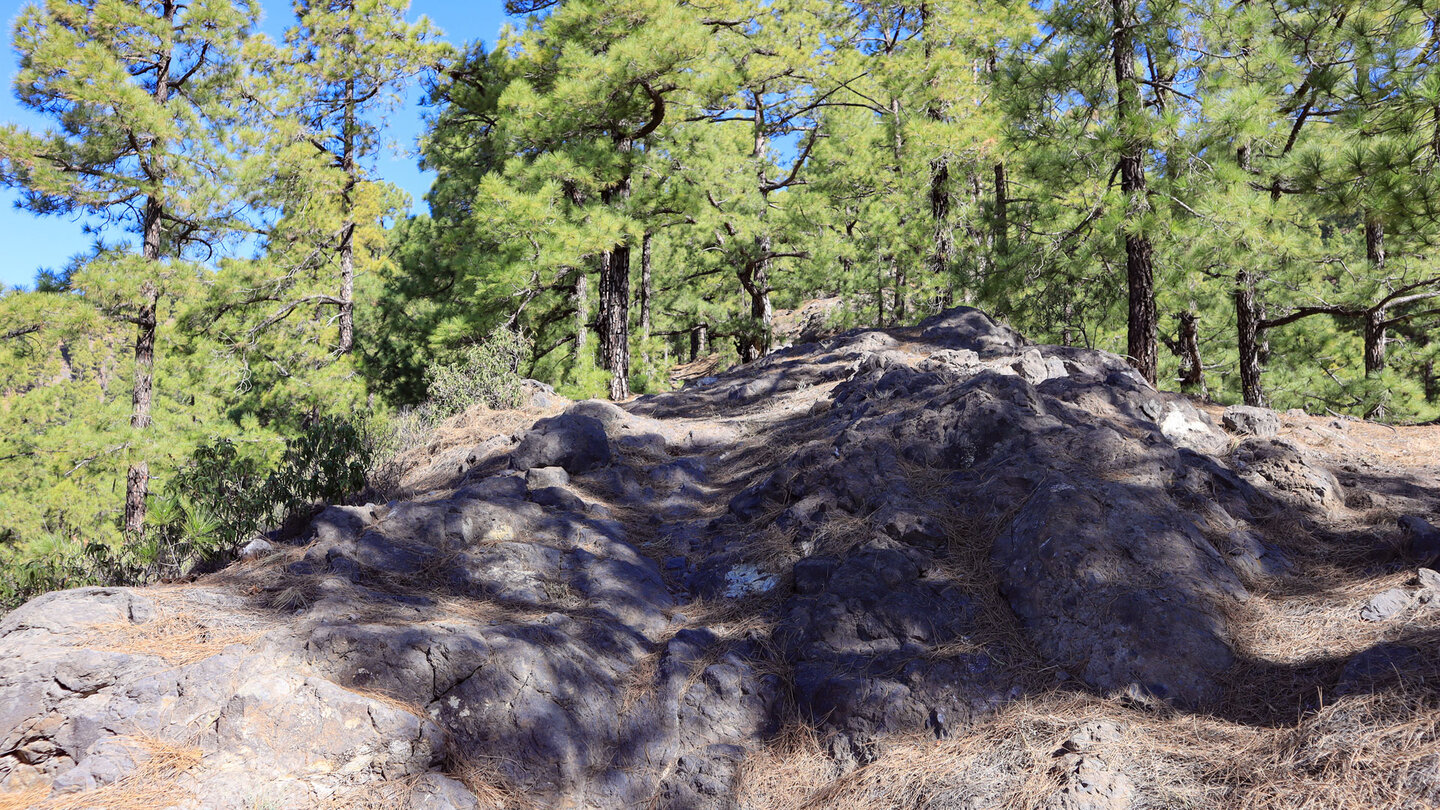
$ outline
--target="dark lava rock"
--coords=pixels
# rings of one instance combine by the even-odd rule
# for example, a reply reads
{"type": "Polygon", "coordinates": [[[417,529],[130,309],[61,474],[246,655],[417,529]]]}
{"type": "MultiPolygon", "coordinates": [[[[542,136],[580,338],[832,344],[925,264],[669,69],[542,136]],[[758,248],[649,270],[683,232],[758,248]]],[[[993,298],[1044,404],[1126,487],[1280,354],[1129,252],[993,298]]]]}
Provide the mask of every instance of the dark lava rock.
{"type": "Polygon", "coordinates": [[[611,450],[603,423],[594,417],[581,414],[566,413],[558,416],[540,420],[524,437],[511,455],[512,469],[527,470],[540,467],[560,467],[572,474],[585,472],[611,463],[611,450]]]}
{"type": "Polygon", "coordinates": [[[1423,661],[1421,652],[1417,648],[1402,644],[1382,643],[1354,655],[1344,665],[1333,690],[1333,696],[1337,698],[1349,694],[1365,693],[1390,686],[1401,680],[1407,673],[1417,668],[1423,661]]]}

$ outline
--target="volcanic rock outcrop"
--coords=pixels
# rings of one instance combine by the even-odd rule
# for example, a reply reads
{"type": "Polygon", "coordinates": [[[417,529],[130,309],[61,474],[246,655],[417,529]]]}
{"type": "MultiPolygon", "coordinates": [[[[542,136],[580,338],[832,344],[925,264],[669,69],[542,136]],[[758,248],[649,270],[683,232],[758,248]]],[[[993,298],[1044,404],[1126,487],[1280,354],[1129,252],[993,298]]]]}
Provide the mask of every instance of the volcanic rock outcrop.
{"type": "MultiPolygon", "coordinates": [[[[836,774],[864,765],[887,734],[950,736],[1045,684],[1061,683],[1189,710],[1213,707],[1238,656],[1228,618],[1258,580],[1283,574],[1291,563],[1259,527],[1279,514],[1325,517],[1345,509],[1345,488],[1289,441],[1269,434],[1228,436],[1186,398],[1153,390],[1119,356],[1031,343],[976,309],[955,309],[907,330],[856,331],[785,350],[697,385],[627,403],[580,402],[513,435],[481,436],[445,457],[458,473],[447,484],[386,503],[327,507],[299,539],[197,582],[146,589],[90,588],[43,596],[0,620],[0,790],[33,796],[37,806],[67,795],[117,796],[143,788],[164,793],[158,806],[221,808],[339,806],[462,808],[501,806],[708,808],[732,806],[746,758],[785,726],[800,722],[824,735],[836,774]]],[[[1093,737],[1066,748],[1054,806],[1079,806],[1101,762],[1093,737]]],[[[1106,771],[1102,792],[1118,808],[1134,793],[1129,778],[1106,771]]]]}

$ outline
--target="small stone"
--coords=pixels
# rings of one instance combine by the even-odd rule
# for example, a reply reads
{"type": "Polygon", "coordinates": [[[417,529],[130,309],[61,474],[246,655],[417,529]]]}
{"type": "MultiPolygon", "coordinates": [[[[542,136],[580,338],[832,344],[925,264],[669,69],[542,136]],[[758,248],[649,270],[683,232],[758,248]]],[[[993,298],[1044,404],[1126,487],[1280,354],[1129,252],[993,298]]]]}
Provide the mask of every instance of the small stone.
{"type": "Polygon", "coordinates": [[[1374,622],[1383,621],[1394,617],[1409,607],[1413,601],[1413,595],[1399,588],[1388,590],[1372,598],[1361,611],[1360,615],[1363,620],[1374,622]]]}
{"type": "Polygon", "coordinates": [[[775,575],[762,572],[758,567],[752,564],[744,564],[735,566],[728,571],[725,576],[726,584],[724,595],[728,598],[738,598],[770,591],[777,585],[779,579],[775,575]]]}
{"type": "Polygon", "coordinates": [[[1048,367],[1044,358],[1038,349],[1031,348],[1022,353],[1021,358],[1010,366],[1014,371],[1032,385],[1044,382],[1050,376],[1048,367]]]}
{"type": "Polygon", "coordinates": [[[1404,541],[1404,547],[1409,557],[1422,565],[1430,565],[1440,561],[1440,530],[1423,518],[1415,515],[1407,515],[1397,519],[1404,541]]]}
{"type": "Polygon", "coordinates": [[[1366,693],[1399,679],[1423,660],[1420,651],[1411,646],[1389,643],[1382,643],[1357,653],[1347,661],[1337,680],[1334,692],[1335,697],[1351,694],[1366,693]]]}
{"type": "Polygon", "coordinates": [[[1434,592],[1440,592],[1440,573],[1432,569],[1423,567],[1417,570],[1417,577],[1422,588],[1434,592]]]}
{"type": "Polygon", "coordinates": [[[587,509],[585,502],[580,498],[563,487],[553,486],[535,490],[530,493],[531,500],[537,504],[575,512],[583,512],[587,509]]]}
{"type": "Polygon", "coordinates": [[[536,467],[525,471],[525,482],[528,489],[534,490],[567,485],[571,479],[568,473],[563,467],[536,467]]]}
{"type": "Polygon", "coordinates": [[[274,545],[266,539],[257,537],[253,539],[242,548],[239,553],[239,558],[246,561],[253,560],[273,553],[274,549],[274,545]]]}
{"type": "Polygon", "coordinates": [[[1122,731],[1119,725],[1111,721],[1099,720],[1085,723],[1061,746],[1068,752],[1083,753],[1103,744],[1116,742],[1121,739],[1122,731]]]}

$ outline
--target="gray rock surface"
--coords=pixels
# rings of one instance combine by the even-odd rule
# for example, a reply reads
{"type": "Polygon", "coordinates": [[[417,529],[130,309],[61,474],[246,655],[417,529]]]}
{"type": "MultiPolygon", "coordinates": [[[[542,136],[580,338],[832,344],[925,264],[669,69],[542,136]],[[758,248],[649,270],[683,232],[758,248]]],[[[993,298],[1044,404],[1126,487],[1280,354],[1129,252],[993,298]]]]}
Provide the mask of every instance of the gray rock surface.
{"type": "Polygon", "coordinates": [[[1235,405],[1226,408],[1222,417],[1222,423],[1226,429],[1236,434],[1261,438],[1276,437],[1282,425],[1277,414],[1271,409],[1244,405],[1235,405]]]}
{"type": "Polygon", "coordinates": [[[1414,595],[1402,589],[1395,588],[1385,591],[1371,598],[1361,610],[1360,617],[1367,621],[1375,622],[1384,621],[1398,616],[1415,603],[1414,595]]]}
{"type": "Polygon", "coordinates": [[[514,469],[527,470],[539,467],[560,467],[570,473],[581,473],[608,464],[611,459],[611,450],[603,423],[592,416],[577,412],[572,408],[570,412],[539,421],[525,436],[511,455],[511,465],[514,469]]]}

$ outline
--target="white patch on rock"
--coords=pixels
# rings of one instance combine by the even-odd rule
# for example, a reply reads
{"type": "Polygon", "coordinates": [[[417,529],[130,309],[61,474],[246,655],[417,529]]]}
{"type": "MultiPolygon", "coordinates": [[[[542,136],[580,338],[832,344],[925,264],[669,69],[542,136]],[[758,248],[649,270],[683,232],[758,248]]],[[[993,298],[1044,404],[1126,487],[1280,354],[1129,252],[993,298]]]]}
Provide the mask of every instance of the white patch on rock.
{"type": "Polygon", "coordinates": [[[764,593],[773,589],[778,583],[778,576],[765,573],[753,564],[743,564],[732,567],[726,574],[726,582],[725,597],[730,598],[738,598],[754,594],[764,593]]]}
{"type": "Polygon", "coordinates": [[[1219,438],[1213,430],[1202,421],[1187,414],[1182,409],[1171,406],[1160,423],[1160,429],[1163,435],[1180,445],[1202,451],[1211,450],[1219,438]]]}

